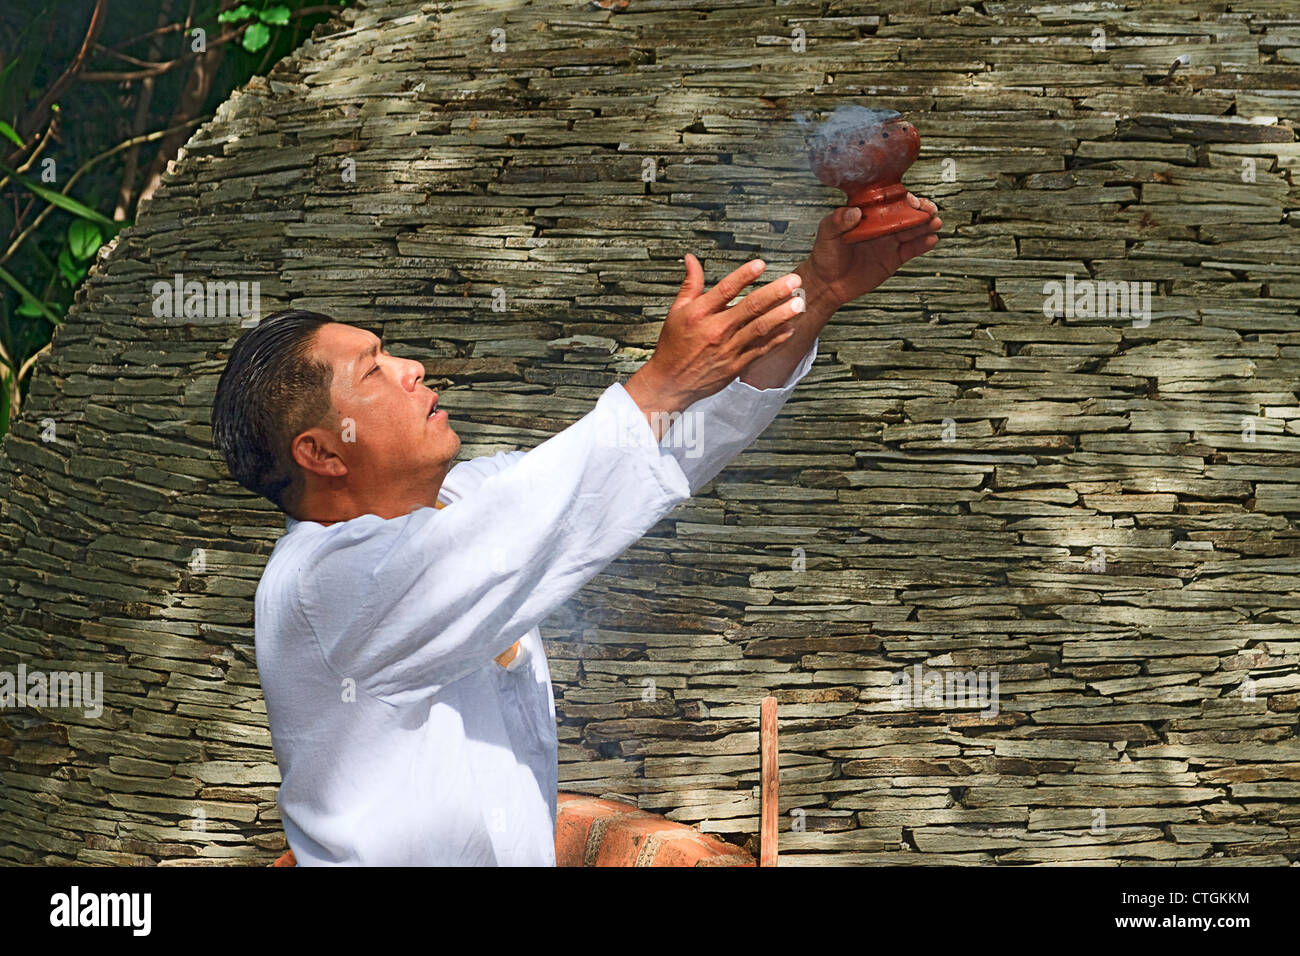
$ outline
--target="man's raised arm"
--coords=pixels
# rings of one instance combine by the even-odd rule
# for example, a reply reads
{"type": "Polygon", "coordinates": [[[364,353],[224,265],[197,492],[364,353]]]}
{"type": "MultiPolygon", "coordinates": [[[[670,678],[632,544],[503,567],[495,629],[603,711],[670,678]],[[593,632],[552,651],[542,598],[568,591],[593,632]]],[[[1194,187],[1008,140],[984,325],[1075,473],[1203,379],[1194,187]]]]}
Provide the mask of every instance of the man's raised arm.
{"type": "Polygon", "coordinates": [[[776,386],[759,388],[747,382],[744,376],[738,377],[718,392],[695,402],[673,421],[661,444],[664,450],[675,457],[687,479],[692,496],[716,476],[725,466],[748,447],[771,424],[799,382],[811,367],[817,355],[817,343],[815,339],[784,380],[776,386]]]}
{"type": "MultiPolygon", "coordinates": [[[[768,427],[816,358],[819,333],[841,306],[878,286],[908,260],[934,247],[942,221],[937,218],[913,229],[862,243],[845,244],[840,237],[859,222],[860,212],[856,207],[843,207],[822,218],[812,252],[791,274],[774,282],[782,295],[797,294],[806,307],[789,321],[794,333],[748,364],[736,378],[719,391],[690,405],[680,416],[675,416],[663,444],[677,459],[695,494],[768,427]]],[[[704,281],[698,261],[688,256],[683,295],[697,294],[704,281]]],[[[907,194],[909,204],[934,214],[937,210],[933,203],[907,194]]],[[[752,295],[737,307],[745,308],[752,295]]]]}
{"type": "MultiPolygon", "coordinates": [[[[672,309],[652,360],[623,384],[610,385],[589,413],[443,509],[421,508],[391,520],[368,514],[327,528],[301,558],[298,597],[303,616],[311,623],[322,657],[341,679],[352,679],[359,690],[393,705],[411,704],[488,664],[553,611],[690,494],[688,481],[673,456],[661,449],[653,427],[663,422],[661,412],[679,410],[731,382],[747,363],[788,336],[789,307],[730,309],[725,304],[759,272],[742,266],[693,307],[672,309]]],[[[784,299],[771,283],[745,297],[775,304],[784,299]]]]}

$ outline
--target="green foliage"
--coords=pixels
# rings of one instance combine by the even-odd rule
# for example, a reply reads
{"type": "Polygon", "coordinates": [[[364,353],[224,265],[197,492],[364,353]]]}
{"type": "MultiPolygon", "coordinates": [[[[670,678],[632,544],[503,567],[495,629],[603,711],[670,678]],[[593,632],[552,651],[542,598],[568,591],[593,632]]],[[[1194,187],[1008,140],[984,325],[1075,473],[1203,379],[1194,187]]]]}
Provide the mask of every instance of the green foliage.
{"type": "Polygon", "coordinates": [[[270,39],[270,31],[267,26],[259,22],[249,23],[243,34],[242,45],[250,52],[254,52],[266,46],[270,39]]]}
{"type": "Polygon", "coordinates": [[[0,135],[4,136],[14,143],[20,148],[25,148],[21,139],[11,125],[5,121],[0,121],[0,135]]]}
{"type": "Polygon", "coordinates": [[[218,17],[218,22],[225,23],[235,23],[253,16],[254,10],[246,4],[241,4],[230,10],[222,12],[218,17]]]}
{"type": "Polygon", "coordinates": [[[289,8],[282,4],[277,4],[258,13],[260,19],[265,23],[273,25],[282,26],[288,25],[289,21],[289,8]]]}
{"type": "Polygon", "coordinates": [[[231,0],[201,0],[171,4],[172,23],[158,24],[159,4],[110,2],[99,36],[87,38],[95,0],[0,0],[0,437],[6,433],[23,400],[37,356],[49,347],[53,331],[64,319],[99,250],[132,222],[141,191],[154,183],[166,160],[232,91],[292,51],[327,14],[301,12],[325,5],[330,0],[251,0],[223,10],[231,0]],[[195,105],[183,92],[199,70],[211,80],[202,103],[195,105]],[[206,50],[193,50],[190,30],[202,27],[207,37],[206,50]],[[82,63],[76,57],[89,38],[91,53],[82,63]]]}
{"type": "Polygon", "coordinates": [[[0,163],[0,172],[6,175],[15,182],[23,186],[40,198],[61,209],[88,220],[100,223],[110,230],[116,231],[127,224],[111,220],[94,210],[71,198],[32,182],[0,163]]]}
{"type": "Polygon", "coordinates": [[[98,228],[92,223],[84,219],[73,220],[69,226],[68,235],[68,247],[75,258],[81,260],[90,259],[103,243],[103,238],[98,228]]]}
{"type": "Polygon", "coordinates": [[[247,4],[242,3],[236,7],[217,16],[220,23],[237,23],[248,21],[242,35],[241,44],[246,51],[256,52],[264,48],[270,42],[272,34],[269,26],[287,26],[290,22],[290,6],[279,2],[272,6],[255,9],[247,4]]]}

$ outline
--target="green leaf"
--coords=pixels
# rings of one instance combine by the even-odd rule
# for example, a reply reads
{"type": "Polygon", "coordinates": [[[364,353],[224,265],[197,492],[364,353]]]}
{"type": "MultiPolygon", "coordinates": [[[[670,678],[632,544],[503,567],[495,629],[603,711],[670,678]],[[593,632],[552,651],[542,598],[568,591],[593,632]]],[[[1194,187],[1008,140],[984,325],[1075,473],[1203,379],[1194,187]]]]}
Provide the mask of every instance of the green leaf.
{"type": "Polygon", "coordinates": [[[15,314],[33,318],[41,316],[42,312],[38,305],[30,301],[24,300],[15,310],[15,314]]]}
{"type": "Polygon", "coordinates": [[[90,259],[103,244],[103,239],[101,234],[94,224],[81,219],[73,221],[69,226],[68,235],[69,246],[72,254],[76,259],[83,260],[90,259]]]}
{"type": "Polygon", "coordinates": [[[245,31],[242,38],[242,45],[247,52],[256,52],[262,49],[269,42],[270,32],[267,26],[258,22],[253,22],[245,31]]]}
{"type": "Polygon", "coordinates": [[[114,222],[98,212],[63,194],[30,181],[0,163],[0,172],[8,175],[16,182],[22,185],[39,197],[64,210],[105,227],[111,236],[128,224],[123,222],[114,222]]]}
{"type": "Polygon", "coordinates": [[[75,273],[76,265],[71,256],[69,248],[65,246],[61,250],[57,260],[57,267],[69,285],[74,286],[78,280],[75,273]]]}
{"type": "Polygon", "coordinates": [[[0,267],[0,280],[10,286],[22,297],[24,301],[34,303],[41,313],[53,324],[58,325],[61,320],[47,306],[38,299],[14,276],[0,267]]]}
{"type": "Polygon", "coordinates": [[[89,270],[89,266],[78,262],[74,259],[68,246],[63,246],[57,261],[57,266],[70,286],[75,288],[87,274],[89,270]]]}
{"type": "Polygon", "coordinates": [[[276,5],[259,12],[258,16],[261,21],[267,24],[281,26],[289,24],[289,16],[290,12],[288,7],[283,5],[276,5]]]}
{"type": "Polygon", "coordinates": [[[246,4],[242,4],[230,10],[220,13],[218,17],[218,22],[225,23],[235,22],[253,16],[255,11],[246,4]]]}
{"type": "Polygon", "coordinates": [[[8,122],[0,121],[0,135],[4,136],[16,144],[19,148],[25,148],[24,144],[12,126],[8,122]]]}

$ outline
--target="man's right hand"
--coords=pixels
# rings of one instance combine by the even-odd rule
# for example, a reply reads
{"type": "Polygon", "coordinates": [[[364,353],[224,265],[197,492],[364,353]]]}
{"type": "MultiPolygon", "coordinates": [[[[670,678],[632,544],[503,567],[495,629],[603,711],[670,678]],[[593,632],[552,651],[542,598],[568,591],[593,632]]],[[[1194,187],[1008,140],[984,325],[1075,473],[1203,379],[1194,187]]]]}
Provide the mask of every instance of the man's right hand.
{"type": "Polygon", "coordinates": [[[696,257],[688,253],[685,258],[686,276],[663,325],[653,356],[623,386],[647,417],[658,438],[667,426],[665,413],[677,412],[727,386],[755,359],[773,349],[795,333],[790,320],[804,309],[803,298],[791,295],[802,281],[796,273],[787,274],[753,291],[729,309],[726,305],[767,268],[761,260],[752,260],[734,271],[703,295],[703,271],[696,257]]]}

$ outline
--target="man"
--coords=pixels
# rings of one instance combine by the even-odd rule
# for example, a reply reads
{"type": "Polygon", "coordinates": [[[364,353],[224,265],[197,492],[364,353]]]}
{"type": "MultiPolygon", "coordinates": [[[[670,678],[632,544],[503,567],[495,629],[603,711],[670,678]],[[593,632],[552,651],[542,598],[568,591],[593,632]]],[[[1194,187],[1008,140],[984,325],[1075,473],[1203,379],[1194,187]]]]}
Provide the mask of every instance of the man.
{"type": "MultiPolygon", "coordinates": [[[[556,708],[538,624],[667,514],[710,480],[769,424],[816,356],[816,337],[834,312],[934,245],[941,220],[891,237],[849,245],[838,238],[860,218],[851,206],[823,219],[812,254],[796,271],[727,304],[764,270],[761,261],[748,262],[703,294],[703,271],[693,255],[650,360],[626,381],[608,386],[589,414],[529,452],[508,452],[452,465],[461,444],[417,362],[390,355],[373,334],[308,311],[277,312],[238,339],[220,381],[213,412],[214,441],[238,482],[275,503],[288,517],[258,586],[254,610],[257,659],[282,786],[277,795],[290,848],[301,865],[553,865],[557,780],[556,708]],[[685,448],[677,430],[688,425],[692,415],[700,447],[685,448]]],[[[935,215],[935,206],[909,195],[910,203],[935,215]]]]}

